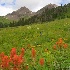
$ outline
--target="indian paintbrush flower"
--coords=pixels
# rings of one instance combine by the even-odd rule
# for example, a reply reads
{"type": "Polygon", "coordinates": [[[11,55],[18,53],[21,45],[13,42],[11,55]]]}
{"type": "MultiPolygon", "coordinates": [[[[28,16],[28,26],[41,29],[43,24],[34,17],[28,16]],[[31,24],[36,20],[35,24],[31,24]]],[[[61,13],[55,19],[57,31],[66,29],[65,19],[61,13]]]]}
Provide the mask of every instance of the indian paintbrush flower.
{"type": "Polygon", "coordinates": [[[63,48],[65,48],[65,50],[68,46],[69,45],[65,43],[64,45],[63,43],[63,48]]]}
{"type": "Polygon", "coordinates": [[[57,50],[57,46],[55,44],[53,47],[54,50],[57,50]]]}
{"type": "Polygon", "coordinates": [[[10,55],[11,58],[15,56],[13,55],[16,55],[16,48],[12,48],[10,55]]]}
{"type": "Polygon", "coordinates": [[[8,56],[4,55],[4,58],[3,56],[1,64],[2,68],[8,68],[9,66],[9,60],[10,60],[8,56]]]}
{"type": "Polygon", "coordinates": [[[42,67],[44,64],[44,58],[40,58],[39,62],[42,67]]]}
{"type": "Polygon", "coordinates": [[[33,47],[31,53],[32,51],[32,56],[34,59],[36,55],[36,51],[33,47]]]}

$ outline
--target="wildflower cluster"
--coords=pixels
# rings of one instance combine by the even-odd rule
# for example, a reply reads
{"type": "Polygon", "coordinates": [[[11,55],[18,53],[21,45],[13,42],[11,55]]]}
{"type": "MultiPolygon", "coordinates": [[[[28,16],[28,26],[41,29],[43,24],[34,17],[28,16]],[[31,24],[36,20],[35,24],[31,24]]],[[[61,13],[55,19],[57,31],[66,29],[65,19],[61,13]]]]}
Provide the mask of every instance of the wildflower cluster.
{"type": "Polygon", "coordinates": [[[59,38],[55,45],[53,47],[53,53],[56,59],[55,65],[56,63],[55,68],[60,70],[65,69],[65,66],[62,65],[68,64],[70,64],[66,62],[69,57],[67,57],[68,55],[67,56],[68,52],[67,50],[68,48],[68,44],[64,42],[62,38],[59,38]]]}
{"type": "Polygon", "coordinates": [[[59,47],[59,49],[64,48],[64,49],[68,48],[68,44],[64,43],[63,39],[61,38],[59,38],[55,45],[53,47],[54,50],[57,50],[59,47]]]}
{"type": "Polygon", "coordinates": [[[1,66],[0,64],[1,69],[5,69],[14,70],[20,70],[21,65],[24,61],[23,57],[24,55],[24,51],[25,51],[23,47],[21,50],[21,54],[19,55],[17,55],[16,50],[16,48],[12,48],[11,53],[10,51],[10,56],[5,55],[3,51],[0,55],[0,62],[1,66]]]}
{"type": "Polygon", "coordinates": [[[46,68],[50,69],[51,67],[52,70],[56,69],[54,70],[61,70],[65,68],[63,67],[62,67],[65,61],[65,59],[66,61],[68,57],[67,56],[66,57],[67,53],[66,49],[68,48],[68,44],[65,43],[62,38],[59,38],[58,40],[53,47],[52,51],[53,49],[53,52],[48,49],[49,48],[43,49],[43,51],[41,55],[40,54],[41,53],[37,53],[41,51],[37,51],[35,47],[33,47],[30,46],[32,45],[28,44],[28,47],[29,47],[32,47],[29,50],[30,50],[31,49],[31,53],[32,54],[28,53],[32,56],[31,57],[27,57],[30,59],[31,58],[31,61],[29,64],[29,62],[27,62],[27,59],[24,55],[27,55],[25,54],[26,52],[24,48],[21,49],[21,51],[19,55],[18,56],[16,49],[17,48],[12,48],[10,52],[10,55],[8,56],[3,53],[5,52],[0,53],[0,69],[3,70],[24,70],[22,69],[26,70],[32,70],[34,69],[29,69],[30,67],[31,62],[32,62],[32,67],[37,70],[38,70],[37,67],[39,67],[41,68],[39,69],[44,68],[43,70],[48,70],[46,68]],[[45,57],[45,52],[47,56],[47,58],[45,58],[45,57]],[[51,62],[53,61],[54,63],[52,66],[51,62]],[[55,59],[53,60],[53,56],[55,59]],[[43,53],[43,57],[42,55],[43,53]],[[40,57],[38,56],[40,55],[40,57]],[[47,63],[46,61],[47,59],[47,63]]]}

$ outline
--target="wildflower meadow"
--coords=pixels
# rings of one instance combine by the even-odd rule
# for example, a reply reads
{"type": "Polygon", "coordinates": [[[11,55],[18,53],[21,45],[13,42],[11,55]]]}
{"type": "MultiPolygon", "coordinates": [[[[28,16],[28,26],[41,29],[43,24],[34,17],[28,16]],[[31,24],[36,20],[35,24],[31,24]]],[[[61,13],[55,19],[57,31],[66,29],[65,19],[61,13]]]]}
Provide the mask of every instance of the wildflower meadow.
{"type": "Polygon", "coordinates": [[[63,19],[61,20],[57,20],[50,22],[46,23],[46,22],[42,24],[37,24],[22,26],[16,27],[0,28],[0,70],[70,70],[70,19],[63,19]]]}
{"type": "Polygon", "coordinates": [[[31,57],[28,57],[28,61],[26,57],[25,57],[27,53],[26,52],[27,49],[23,48],[21,48],[20,54],[17,54],[16,48],[12,48],[10,52],[10,55],[8,56],[3,53],[5,52],[0,53],[0,69],[3,70],[32,70],[30,69],[35,70],[39,70],[37,69],[42,70],[63,70],[61,69],[66,70],[70,69],[69,68],[69,64],[70,64],[68,60],[69,60],[69,55],[68,57],[69,53],[68,54],[69,49],[67,48],[69,48],[67,43],[64,42],[62,38],[59,38],[57,42],[52,46],[50,47],[52,47],[52,51],[51,51],[46,48],[42,50],[42,54],[40,54],[40,49],[39,51],[37,50],[33,47],[29,50],[30,52],[29,56],[31,57]]]}

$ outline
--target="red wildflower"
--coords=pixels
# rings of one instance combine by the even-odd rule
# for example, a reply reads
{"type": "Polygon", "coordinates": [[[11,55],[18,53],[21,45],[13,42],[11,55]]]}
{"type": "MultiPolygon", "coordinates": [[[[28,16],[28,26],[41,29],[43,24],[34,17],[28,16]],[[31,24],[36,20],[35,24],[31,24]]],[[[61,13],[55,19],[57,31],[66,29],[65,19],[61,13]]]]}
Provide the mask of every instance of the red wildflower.
{"type": "Polygon", "coordinates": [[[32,49],[32,57],[34,58],[36,54],[36,51],[33,47],[32,49]]]}
{"type": "Polygon", "coordinates": [[[5,55],[3,51],[0,55],[1,60],[5,55]]]}
{"type": "Polygon", "coordinates": [[[57,45],[60,43],[57,41],[56,44],[57,45]]]}
{"type": "Polygon", "coordinates": [[[5,55],[2,59],[1,67],[2,66],[4,68],[8,68],[9,66],[9,57],[5,55]]]}
{"type": "Polygon", "coordinates": [[[13,60],[13,64],[17,66],[18,66],[18,55],[14,55],[13,60]]]}
{"type": "Polygon", "coordinates": [[[40,58],[39,62],[42,67],[44,64],[44,58],[40,58]]]}
{"type": "Polygon", "coordinates": [[[61,45],[63,43],[63,39],[62,38],[58,38],[60,39],[58,40],[61,45]]]}
{"type": "Polygon", "coordinates": [[[63,43],[63,47],[66,49],[68,46],[69,45],[65,43],[64,45],[63,43]]]}
{"type": "Polygon", "coordinates": [[[10,55],[11,58],[15,56],[13,55],[16,55],[16,48],[12,48],[10,55]]]}
{"type": "Polygon", "coordinates": [[[23,59],[21,55],[20,56],[16,55],[15,54],[12,60],[14,65],[19,66],[20,66],[23,61],[23,59]]]}
{"type": "Polygon", "coordinates": [[[20,54],[18,57],[18,65],[19,65],[23,64],[21,63],[24,62],[24,60],[22,56],[20,54]]]}
{"type": "Polygon", "coordinates": [[[63,39],[61,38],[60,37],[56,43],[60,48],[63,44],[63,39]]]}
{"type": "Polygon", "coordinates": [[[56,45],[54,45],[53,48],[55,51],[57,49],[56,45]]]}

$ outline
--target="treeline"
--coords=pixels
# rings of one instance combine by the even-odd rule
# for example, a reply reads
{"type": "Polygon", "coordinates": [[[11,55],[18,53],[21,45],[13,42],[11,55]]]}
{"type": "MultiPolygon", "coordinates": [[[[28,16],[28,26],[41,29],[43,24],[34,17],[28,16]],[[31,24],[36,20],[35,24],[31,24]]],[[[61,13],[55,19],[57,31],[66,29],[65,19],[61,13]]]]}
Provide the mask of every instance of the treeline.
{"type": "Polygon", "coordinates": [[[44,9],[42,13],[41,14],[37,14],[28,19],[21,18],[18,22],[15,21],[11,22],[8,24],[0,22],[0,28],[8,27],[12,27],[19,26],[27,25],[39,22],[48,22],[56,20],[54,19],[59,19],[70,18],[70,13],[69,15],[70,11],[70,2],[69,4],[62,6],[62,3],[61,6],[55,7],[57,8],[47,9],[49,8],[44,9]]]}

